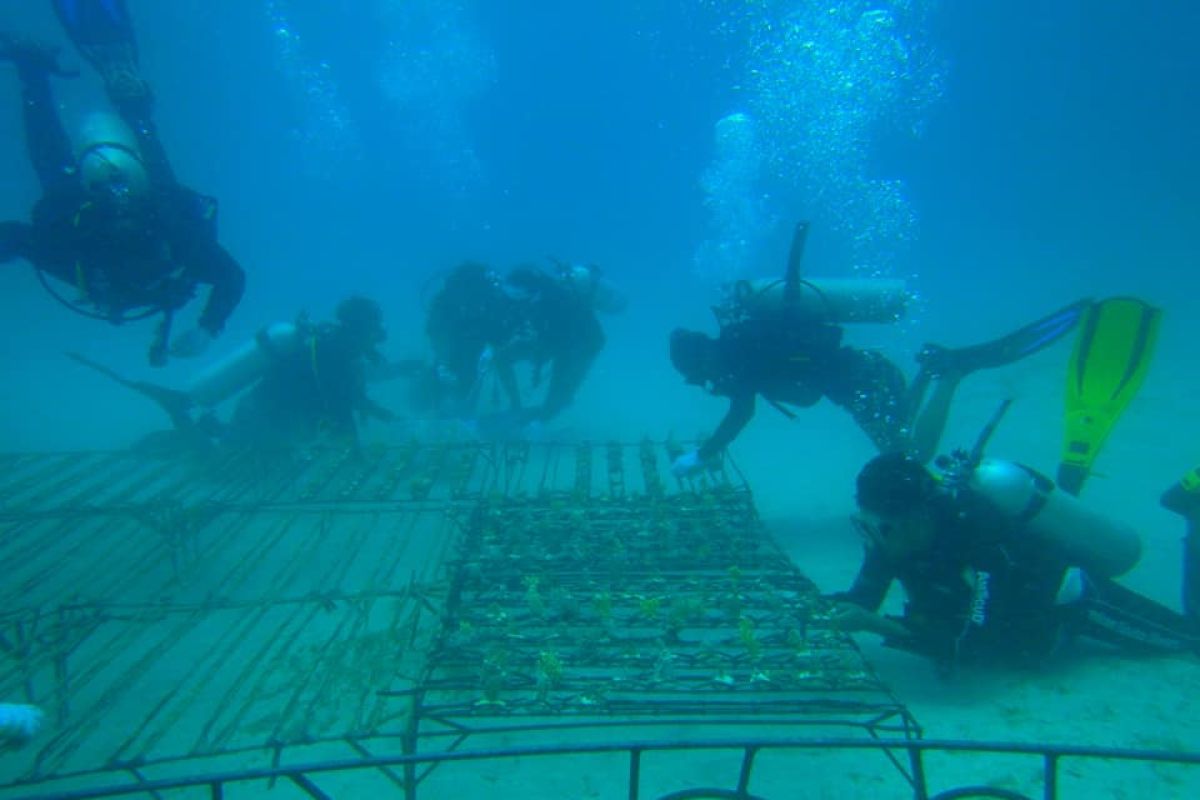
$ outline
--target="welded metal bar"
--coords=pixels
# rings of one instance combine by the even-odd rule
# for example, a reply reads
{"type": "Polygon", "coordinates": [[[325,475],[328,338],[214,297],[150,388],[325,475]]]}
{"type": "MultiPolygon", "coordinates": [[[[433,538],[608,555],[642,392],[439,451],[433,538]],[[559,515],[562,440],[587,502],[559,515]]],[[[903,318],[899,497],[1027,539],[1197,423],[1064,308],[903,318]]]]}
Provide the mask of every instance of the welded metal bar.
{"type": "Polygon", "coordinates": [[[754,764],[755,758],[758,752],[757,748],[748,745],[743,752],[743,756],[739,772],[739,776],[736,790],[740,795],[748,792],[754,764]]]}
{"type": "Polygon", "coordinates": [[[1055,800],[1058,796],[1058,762],[1060,755],[1053,752],[1048,752],[1044,754],[1043,775],[1043,780],[1044,800],[1055,800]]]}
{"type": "Polygon", "coordinates": [[[629,800],[639,800],[640,789],[641,756],[642,748],[634,747],[629,749],[628,792],[628,796],[629,800]]]}
{"type": "Polygon", "coordinates": [[[1075,758],[1200,766],[1200,752],[1175,752],[1052,744],[996,742],[973,742],[961,740],[885,740],[828,738],[808,739],[732,739],[726,740],[618,742],[395,755],[353,760],[334,760],[269,769],[253,769],[165,779],[142,784],[131,784],[27,796],[25,800],[90,800],[153,790],[158,791],[223,783],[261,781],[276,777],[305,776],[359,770],[378,770],[384,767],[504,759],[572,756],[656,752],[735,750],[865,751],[890,748],[961,754],[1002,754],[1056,759],[1075,758]]]}
{"type": "Polygon", "coordinates": [[[292,772],[287,774],[288,778],[310,797],[316,800],[332,800],[331,796],[327,794],[318,787],[303,773],[292,772]]]}

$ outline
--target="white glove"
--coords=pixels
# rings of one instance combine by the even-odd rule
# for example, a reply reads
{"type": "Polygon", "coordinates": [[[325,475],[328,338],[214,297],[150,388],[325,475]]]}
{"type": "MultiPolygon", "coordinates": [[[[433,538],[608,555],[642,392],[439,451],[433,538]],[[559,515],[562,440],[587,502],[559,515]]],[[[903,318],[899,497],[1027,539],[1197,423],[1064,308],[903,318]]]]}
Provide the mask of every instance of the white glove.
{"type": "Polygon", "coordinates": [[[17,704],[0,704],[0,744],[9,744],[22,745],[34,737],[40,729],[44,715],[41,709],[33,705],[17,704]]]}
{"type": "Polygon", "coordinates": [[[699,450],[693,449],[683,454],[676,458],[671,467],[672,474],[677,478],[689,477],[698,473],[710,466],[709,462],[702,460],[699,450]]]}
{"type": "Polygon", "coordinates": [[[182,358],[191,358],[199,356],[205,352],[213,340],[213,336],[205,329],[198,327],[177,336],[171,344],[170,353],[173,357],[182,358]]]}

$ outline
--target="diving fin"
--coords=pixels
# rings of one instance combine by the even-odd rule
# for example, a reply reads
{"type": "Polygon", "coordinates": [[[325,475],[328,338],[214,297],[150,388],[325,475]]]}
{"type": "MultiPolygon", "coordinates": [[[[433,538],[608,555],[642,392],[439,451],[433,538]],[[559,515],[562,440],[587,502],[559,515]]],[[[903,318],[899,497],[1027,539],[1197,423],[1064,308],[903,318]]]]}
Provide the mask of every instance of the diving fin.
{"type": "Polygon", "coordinates": [[[61,23],[78,51],[100,74],[108,86],[120,86],[127,82],[139,80],[138,50],[131,17],[123,0],[53,0],[53,6],[61,23]]]}
{"type": "Polygon", "coordinates": [[[1064,448],[1057,475],[1058,486],[1071,494],[1078,494],[1090,473],[1092,464],[1109,433],[1139,389],[1149,367],[1161,320],[1161,311],[1136,298],[1118,297],[1096,303],[1085,313],[1069,368],[1066,398],[1066,430],[1064,448]]]}
{"type": "Polygon", "coordinates": [[[73,360],[102,374],[119,384],[149,398],[162,408],[168,415],[177,429],[188,429],[194,424],[190,414],[194,402],[187,393],[147,382],[130,380],[112,370],[77,353],[69,352],[66,355],[73,360]]]}
{"type": "Polygon", "coordinates": [[[124,0],[53,0],[53,5],[61,23],[74,43],[81,51],[88,47],[99,45],[130,45],[136,48],[131,18],[127,10],[124,0]]]}
{"type": "Polygon", "coordinates": [[[925,346],[917,357],[923,373],[932,377],[963,376],[977,370],[1004,366],[1036,353],[1061,339],[1075,327],[1093,304],[1091,300],[1080,300],[996,340],[962,348],[949,348],[931,344],[925,346]]]}

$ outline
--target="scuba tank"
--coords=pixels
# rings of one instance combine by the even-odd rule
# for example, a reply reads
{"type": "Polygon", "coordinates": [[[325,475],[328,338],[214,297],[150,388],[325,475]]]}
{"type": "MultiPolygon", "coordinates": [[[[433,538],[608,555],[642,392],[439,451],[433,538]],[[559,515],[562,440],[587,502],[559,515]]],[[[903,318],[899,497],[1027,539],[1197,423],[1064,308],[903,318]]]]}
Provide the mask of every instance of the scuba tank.
{"type": "Polygon", "coordinates": [[[798,290],[789,301],[787,297],[787,281],[777,279],[738,280],[729,287],[727,303],[740,308],[748,317],[759,317],[782,314],[786,307],[803,319],[823,323],[892,323],[904,315],[909,298],[905,283],[902,279],[823,278],[799,280],[798,290]]]}
{"type": "Polygon", "coordinates": [[[254,339],[246,342],[230,354],[204,369],[192,381],[186,393],[194,403],[203,406],[214,406],[238,393],[260,378],[272,362],[295,354],[302,348],[307,334],[303,324],[289,323],[275,323],[260,330],[254,339]]]}
{"type": "Polygon", "coordinates": [[[828,324],[857,323],[891,323],[903,317],[910,296],[902,279],[833,278],[813,279],[801,277],[800,267],[809,224],[803,221],[796,224],[784,279],[738,280],[727,286],[724,301],[714,309],[721,325],[741,319],[791,315],[806,322],[828,324]]]}
{"type": "Polygon", "coordinates": [[[1073,566],[1078,567],[1097,578],[1114,578],[1130,570],[1141,557],[1141,539],[1131,526],[1112,520],[1087,508],[1080,500],[1055,485],[1054,481],[1029,467],[1012,461],[983,457],[985,447],[1013,401],[1007,399],[1002,403],[984,428],[970,452],[960,450],[936,460],[943,485],[952,492],[969,491],[1009,519],[1024,526],[1024,530],[1073,566]]]}
{"type": "Polygon", "coordinates": [[[1095,577],[1114,578],[1128,571],[1137,563],[1141,552],[1140,537],[1132,527],[1110,519],[1089,509],[1079,500],[1057,487],[1052,480],[1029,467],[1005,460],[985,458],[975,467],[967,487],[1007,516],[1026,524],[1029,534],[1042,540],[1072,565],[1080,567],[1095,577]]]}

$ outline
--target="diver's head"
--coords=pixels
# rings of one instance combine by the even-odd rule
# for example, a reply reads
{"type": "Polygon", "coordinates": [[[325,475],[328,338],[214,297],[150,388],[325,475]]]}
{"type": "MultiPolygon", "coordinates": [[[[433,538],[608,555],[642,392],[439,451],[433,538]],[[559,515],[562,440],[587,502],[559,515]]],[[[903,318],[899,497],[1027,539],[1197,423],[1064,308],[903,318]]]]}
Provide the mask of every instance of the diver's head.
{"type": "Polygon", "coordinates": [[[930,502],[938,492],[937,480],[919,461],[904,453],[888,453],[876,457],[867,463],[859,473],[856,484],[856,501],[860,513],[854,521],[871,544],[881,547],[894,555],[902,556],[925,549],[930,545],[935,530],[932,523],[930,502]]]}
{"type": "Polygon", "coordinates": [[[133,133],[120,117],[107,112],[94,112],[87,117],[82,128],[79,150],[76,161],[81,183],[93,201],[119,213],[128,213],[145,200],[149,193],[149,178],[133,133]]]}
{"type": "Polygon", "coordinates": [[[716,341],[703,333],[681,329],[676,329],[671,332],[670,343],[670,358],[676,370],[682,374],[688,384],[703,385],[716,378],[716,341]]]}
{"type": "Polygon", "coordinates": [[[628,304],[628,297],[603,276],[602,270],[596,265],[573,264],[563,266],[560,274],[562,282],[573,292],[592,306],[596,311],[613,314],[624,312],[628,304]]]}
{"type": "Polygon", "coordinates": [[[337,307],[336,318],[342,331],[357,350],[372,356],[377,356],[374,349],[385,340],[387,335],[382,322],[382,311],[377,302],[365,297],[357,295],[344,299],[337,307]]]}

